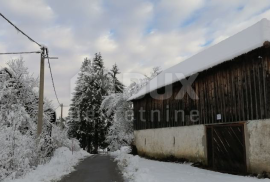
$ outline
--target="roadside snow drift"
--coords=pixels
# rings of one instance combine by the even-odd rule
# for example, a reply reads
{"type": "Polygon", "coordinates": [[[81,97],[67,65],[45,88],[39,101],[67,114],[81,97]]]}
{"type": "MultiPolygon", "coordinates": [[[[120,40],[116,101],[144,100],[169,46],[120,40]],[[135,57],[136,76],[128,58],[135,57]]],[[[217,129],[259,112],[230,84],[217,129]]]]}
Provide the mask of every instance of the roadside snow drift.
{"type": "Polygon", "coordinates": [[[128,181],[139,182],[243,182],[241,181],[248,182],[270,182],[270,179],[256,179],[258,178],[240,176],[221,173],[197,168],[193,167],[189,164],[181,164],[148,160],[140,157],[127,154],[126,149],[120,151],[114,152],[110,154],[115,158],[119,166],[122,171],[123,175],[128,181]]]}
{"type": "Polygon", "coordinates": [[[2,182],[48,182],[60,180],[63,176],[68,174],[74,171],[74,166],[76,166],[80,161],[81,160],[91,155],[86,152],[86,151],[82,150],[82,149],[73,153],[67,148],[65,147],[61,147],[55,151],[54,155],[51,160],[47,164],[43,165],[39,165],[37,168],[26,175],[23,178],[14,180],[8,179],[7,179],[2,182]]]}

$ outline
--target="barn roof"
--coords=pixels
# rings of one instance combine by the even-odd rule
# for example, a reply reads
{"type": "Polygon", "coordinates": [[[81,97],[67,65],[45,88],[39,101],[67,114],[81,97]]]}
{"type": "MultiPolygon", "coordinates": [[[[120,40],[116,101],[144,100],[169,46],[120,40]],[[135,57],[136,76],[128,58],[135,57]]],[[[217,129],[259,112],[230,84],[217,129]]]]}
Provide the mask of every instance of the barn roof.
{"type": "Polygon", "coordinates": [[[265,41],[270,41],[270,21],[267,19],[262,19],[262,20],[253,25],[209,48],[181,62],[176,65],[165,70],[152,80],[136,94],[129,98],[129,100],[133,100],[142,97],[146,94],[163,87],[185,78],[194,74],[210,68],[217,65],[221,63],[232,59],[238,56],[248,52],[254,49],[262,46],[265,41]]]}

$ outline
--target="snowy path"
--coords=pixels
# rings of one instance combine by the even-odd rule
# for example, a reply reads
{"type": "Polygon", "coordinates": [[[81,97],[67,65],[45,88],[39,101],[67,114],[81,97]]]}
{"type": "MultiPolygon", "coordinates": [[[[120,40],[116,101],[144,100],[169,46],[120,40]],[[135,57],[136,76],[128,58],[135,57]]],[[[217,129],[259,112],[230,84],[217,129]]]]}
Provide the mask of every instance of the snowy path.
{"type": "Polygon", "coordinates": [[[143,177],[138,181],[143,182],[147,181],[158,182],[242,182],[240,181],[249,182],[270,182],[270,180],[268,179],[260,179],[235,175],[226,174],[202,169],[190,166],[190,164],[180,164],[164,162],[159,162],[140,158],[139,161],[139,167],[143,168],[145,171],[146,176],[145,177],[143,172],[141,177],[143,177]],[[151,178],[147,180],[147,176],[151,178]]]}
{"type": "Polygon", "coordinates": [[[87,158],[76,167],[76,171],[73,172],[58,182],[122,182],[123,180],[119,170],[118,169],[117,164],[112,160],[114,159],[106,155],[94,155],[94,156],[87,158]]]}

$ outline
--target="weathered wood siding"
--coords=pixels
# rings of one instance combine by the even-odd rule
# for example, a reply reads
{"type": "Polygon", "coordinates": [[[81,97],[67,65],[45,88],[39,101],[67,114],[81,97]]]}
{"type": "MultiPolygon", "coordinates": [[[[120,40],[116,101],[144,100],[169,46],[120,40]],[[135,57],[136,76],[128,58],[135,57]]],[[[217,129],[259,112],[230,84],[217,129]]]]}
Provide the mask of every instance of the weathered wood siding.
{"type": "MultiPolygon", "coordinates": [[[[134,126],[135,130],[154,128],[158,128],[190,125],[199,124],[228,123],[242,121],[263,119],[270,118],[270,49],[267,45],[261,47],[209,69],[199,73],[199,74],[192,86],[199,98],[198,100],[191,99],[187,93],[181,100],[175,98],[182,86],[180,81],[173,84],[173,94],[169,99],[157,100],[152,98],[149,94],[138,100],[134,100],[134,126]],[[199,122],[190,122],[189,115],[192,110],[199,110],[199,122]],[[181,116],[175,119],[175,110],[182,110],[186,113],[183,121],[181,116]],[[161,113],[161,119],[158,123],[157,114],[151,115],[151,110],[159,110],[161,113]],[[143,112],[143,118],[140,118],[140,113],[139,111],[141,108],[147,112],[143,112]],[[221,120],[217,120],[217,114],[221,114],[222,116],[221,120]]],[[[160,99],[164,97],[164,95],[160,95],[160,99]]]]}

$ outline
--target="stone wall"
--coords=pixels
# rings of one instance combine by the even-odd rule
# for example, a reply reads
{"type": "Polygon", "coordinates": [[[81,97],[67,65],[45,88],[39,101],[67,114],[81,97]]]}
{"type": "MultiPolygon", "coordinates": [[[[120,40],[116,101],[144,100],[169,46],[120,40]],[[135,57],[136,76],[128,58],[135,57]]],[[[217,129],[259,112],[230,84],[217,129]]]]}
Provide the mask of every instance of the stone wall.
{"type": "Polygon", "coordinates": [[[266,120],[262,120],[248,121],[246,125],[246,149],[247,157],[248,171],[251,173],[260,173],[264,171],[270,173],[270,120],[268,119],[266,120]]]}
{"type": "MultiPolygon", "coordinates": [[[[176,127],[155,129],[139,130],[135,131],[135,144],[137,148],[140,155],[159,159],[168,157],[173,156],[179,158],[184,158],[194,162],[203,162],[205,165],[207,162],[207,149],[205,127],[204,125],[193,125],[195,126],[176,127]]],[[[261,173],[265,171],[270,174],[270,119],[266,120],[257,120],[249,121],[245,123],[245,135],[246,155],[248,171],[250,173],[261,173]]]]}
{"type": "Polygon", "coordinates": [[[153,129],[141,130],[135,131],[135,143],[137,147],[139,154],[154,158],[164,158],[172,156],[179,158],[184,158],[195,162],[199,161],[205,163],[206,163],[206,146],[205,129],[204,125],[193,125],[195,126],[175,127],[167,128],[153,129]]]}

